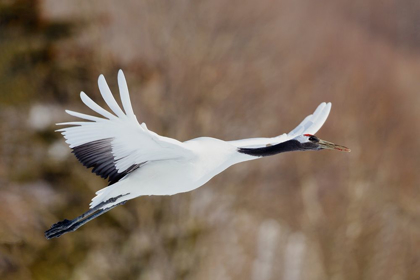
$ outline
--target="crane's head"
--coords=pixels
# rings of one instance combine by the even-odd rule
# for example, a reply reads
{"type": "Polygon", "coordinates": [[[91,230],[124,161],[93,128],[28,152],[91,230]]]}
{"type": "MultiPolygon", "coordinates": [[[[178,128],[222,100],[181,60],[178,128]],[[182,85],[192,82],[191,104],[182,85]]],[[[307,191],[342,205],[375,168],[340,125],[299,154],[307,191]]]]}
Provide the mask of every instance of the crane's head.
{"type": "Polygon", "coordinates": [[[306,150],[318,150],[327,149],[341,151],[345,152],[349,152],[351,151],[349,148],[339,145],[320,139],[314,135],[309,134],[305,134],[302,136],[298,137],[297,141],[301,142],[301,146],[306,150]]]}
{"type": "Polygon", "coordinates": [[[326,149],[342,151],[346,152],[350,152],[350,149],[346,147],[322,140],[315,136],[310,134],[304,134],[289,140],[272,145],[268,144],[264,147],[252,148],[254,147],[239,147],[238,152],[253,156],[259,157],[270,156],[281,153],[295,151],[300,151],[321,150],[326,149]]]}

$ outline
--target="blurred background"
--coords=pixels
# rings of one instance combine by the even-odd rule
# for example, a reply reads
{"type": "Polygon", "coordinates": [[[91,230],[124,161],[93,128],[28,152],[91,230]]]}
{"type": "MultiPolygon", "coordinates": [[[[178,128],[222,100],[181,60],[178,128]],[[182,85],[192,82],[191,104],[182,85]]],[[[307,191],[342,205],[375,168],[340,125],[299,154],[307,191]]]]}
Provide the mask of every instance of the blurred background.
{"type": "Polygon", "coordinates": [[[38,0],[0,0],[0,279],[218,279],[283,280],[420,279],[420,93],[420,0],[322,0],[314,1],[276,0],[214,0],[192,1],[132,0],[128,1],[38,0]],[[286,154],[234,166],[193,192],[167,197],[141,197],[111,211],[73,233],[47,241],[43,232],[60,219],[73,218],[86,211],[94,193],[108,184],[84,168],[75,158],[59,133],[54,133],[56,123],[75,119],[63,113],[65,108],[90,114],[79,99],[81,89],[103,106],[96,83],[99,74],[104,73],[112,90],[117,94],[116,79],[119,68],[125,71],[136,116],[157,133],[184,141],[201,135],[230,140],[253,137],[271,137],[291,130],[322,101],[334,103],[329,119],[317,136],[352,148],[351,154],[328,151],[286,154]]]}

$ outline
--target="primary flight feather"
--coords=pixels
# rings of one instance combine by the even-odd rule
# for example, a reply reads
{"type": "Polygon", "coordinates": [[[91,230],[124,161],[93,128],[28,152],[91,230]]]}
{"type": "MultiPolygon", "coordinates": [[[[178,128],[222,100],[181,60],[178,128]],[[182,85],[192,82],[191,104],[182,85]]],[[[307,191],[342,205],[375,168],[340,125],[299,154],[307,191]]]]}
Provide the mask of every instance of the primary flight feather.
{"type": "Polygon", "coordinates": [[[314,135],[322,126],[328,117],[332,103],[321,103],[312,115],[308,115],[293,131],[271,138],[254,138],[231,141],[225,141],[208,137],[202,137],[183,142],[156,134],[148,129],[145,123],[140,124],[133,111],[125,78],[121,69],[118,73],[118,83],[123,111],[116,101],[109,88],[103,75],[99,75],[98,84],[102,96],[112,113],[104,109],[82,92],[80,96],[83,103],[93,111],[103,117],[98,117],[67,110],[66,113],[85,121],[67,122],[57,124],[65,127],[58,130],[64,137],[78,160],[85,166],[101,177],[109,179],[109,186],[97,192],[90,205],[90,210],[72,220],[64,220],[53,225],[45,234],[48,239],[60,236],[65,233],[74,231],[89,221],[130,199],[144,195],[171,195],[191,191],[203,185],[213,177],[234,164],[284,152],[330,149],[342,151],[350,151],[349,149],[320,139],[314,135]]]}

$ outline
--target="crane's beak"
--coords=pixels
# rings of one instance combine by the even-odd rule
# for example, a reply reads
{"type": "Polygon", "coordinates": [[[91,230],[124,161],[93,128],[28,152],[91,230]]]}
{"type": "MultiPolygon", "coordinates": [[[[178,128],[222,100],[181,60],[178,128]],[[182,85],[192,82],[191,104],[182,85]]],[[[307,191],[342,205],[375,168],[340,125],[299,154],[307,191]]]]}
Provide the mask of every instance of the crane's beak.
{"type": "Polygon", "coordinates": [[[337,145],[333,143],[319,139],[319,141],[318,143],[321,149],[327,149],[336,150],[344,152],[350,152],[351,150],[345,146],[337,145]]]}

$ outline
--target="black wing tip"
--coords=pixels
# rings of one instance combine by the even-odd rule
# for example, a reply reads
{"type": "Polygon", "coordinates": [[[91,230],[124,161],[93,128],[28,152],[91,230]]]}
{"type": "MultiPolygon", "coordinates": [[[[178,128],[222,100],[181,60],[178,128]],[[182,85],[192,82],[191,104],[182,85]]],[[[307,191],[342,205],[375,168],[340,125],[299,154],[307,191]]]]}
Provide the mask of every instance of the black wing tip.
{"type": "Polygon", "coordinates": [[[115,160],[114,156],[112,152],[112,144],[113,138],[106,138],[104,139],[96,140],[72,148],[72,152],[76,157],[85,167],[89,168],[93,168],[92,172],[104,179],[108,179],[110,185],[111,185],[119,181],[123,178],[128,174],[139,168],[143,163],[131,165],[131,166],[122,172],[118,172],[115,165],[115,160]]]}
{"type": "Polygon", "coordinates": [[[113,138],[106,138],[104,139],[96,140],[72,148],[72,152],[76,157],[85,167],[89,168],[93,168],[92,172],[105,179],[109,178],[110,181],[118,175],[118,171],[115,166],[115,161],[114,157],[112,153],[112,145],[111,145],[113,138]]]}

